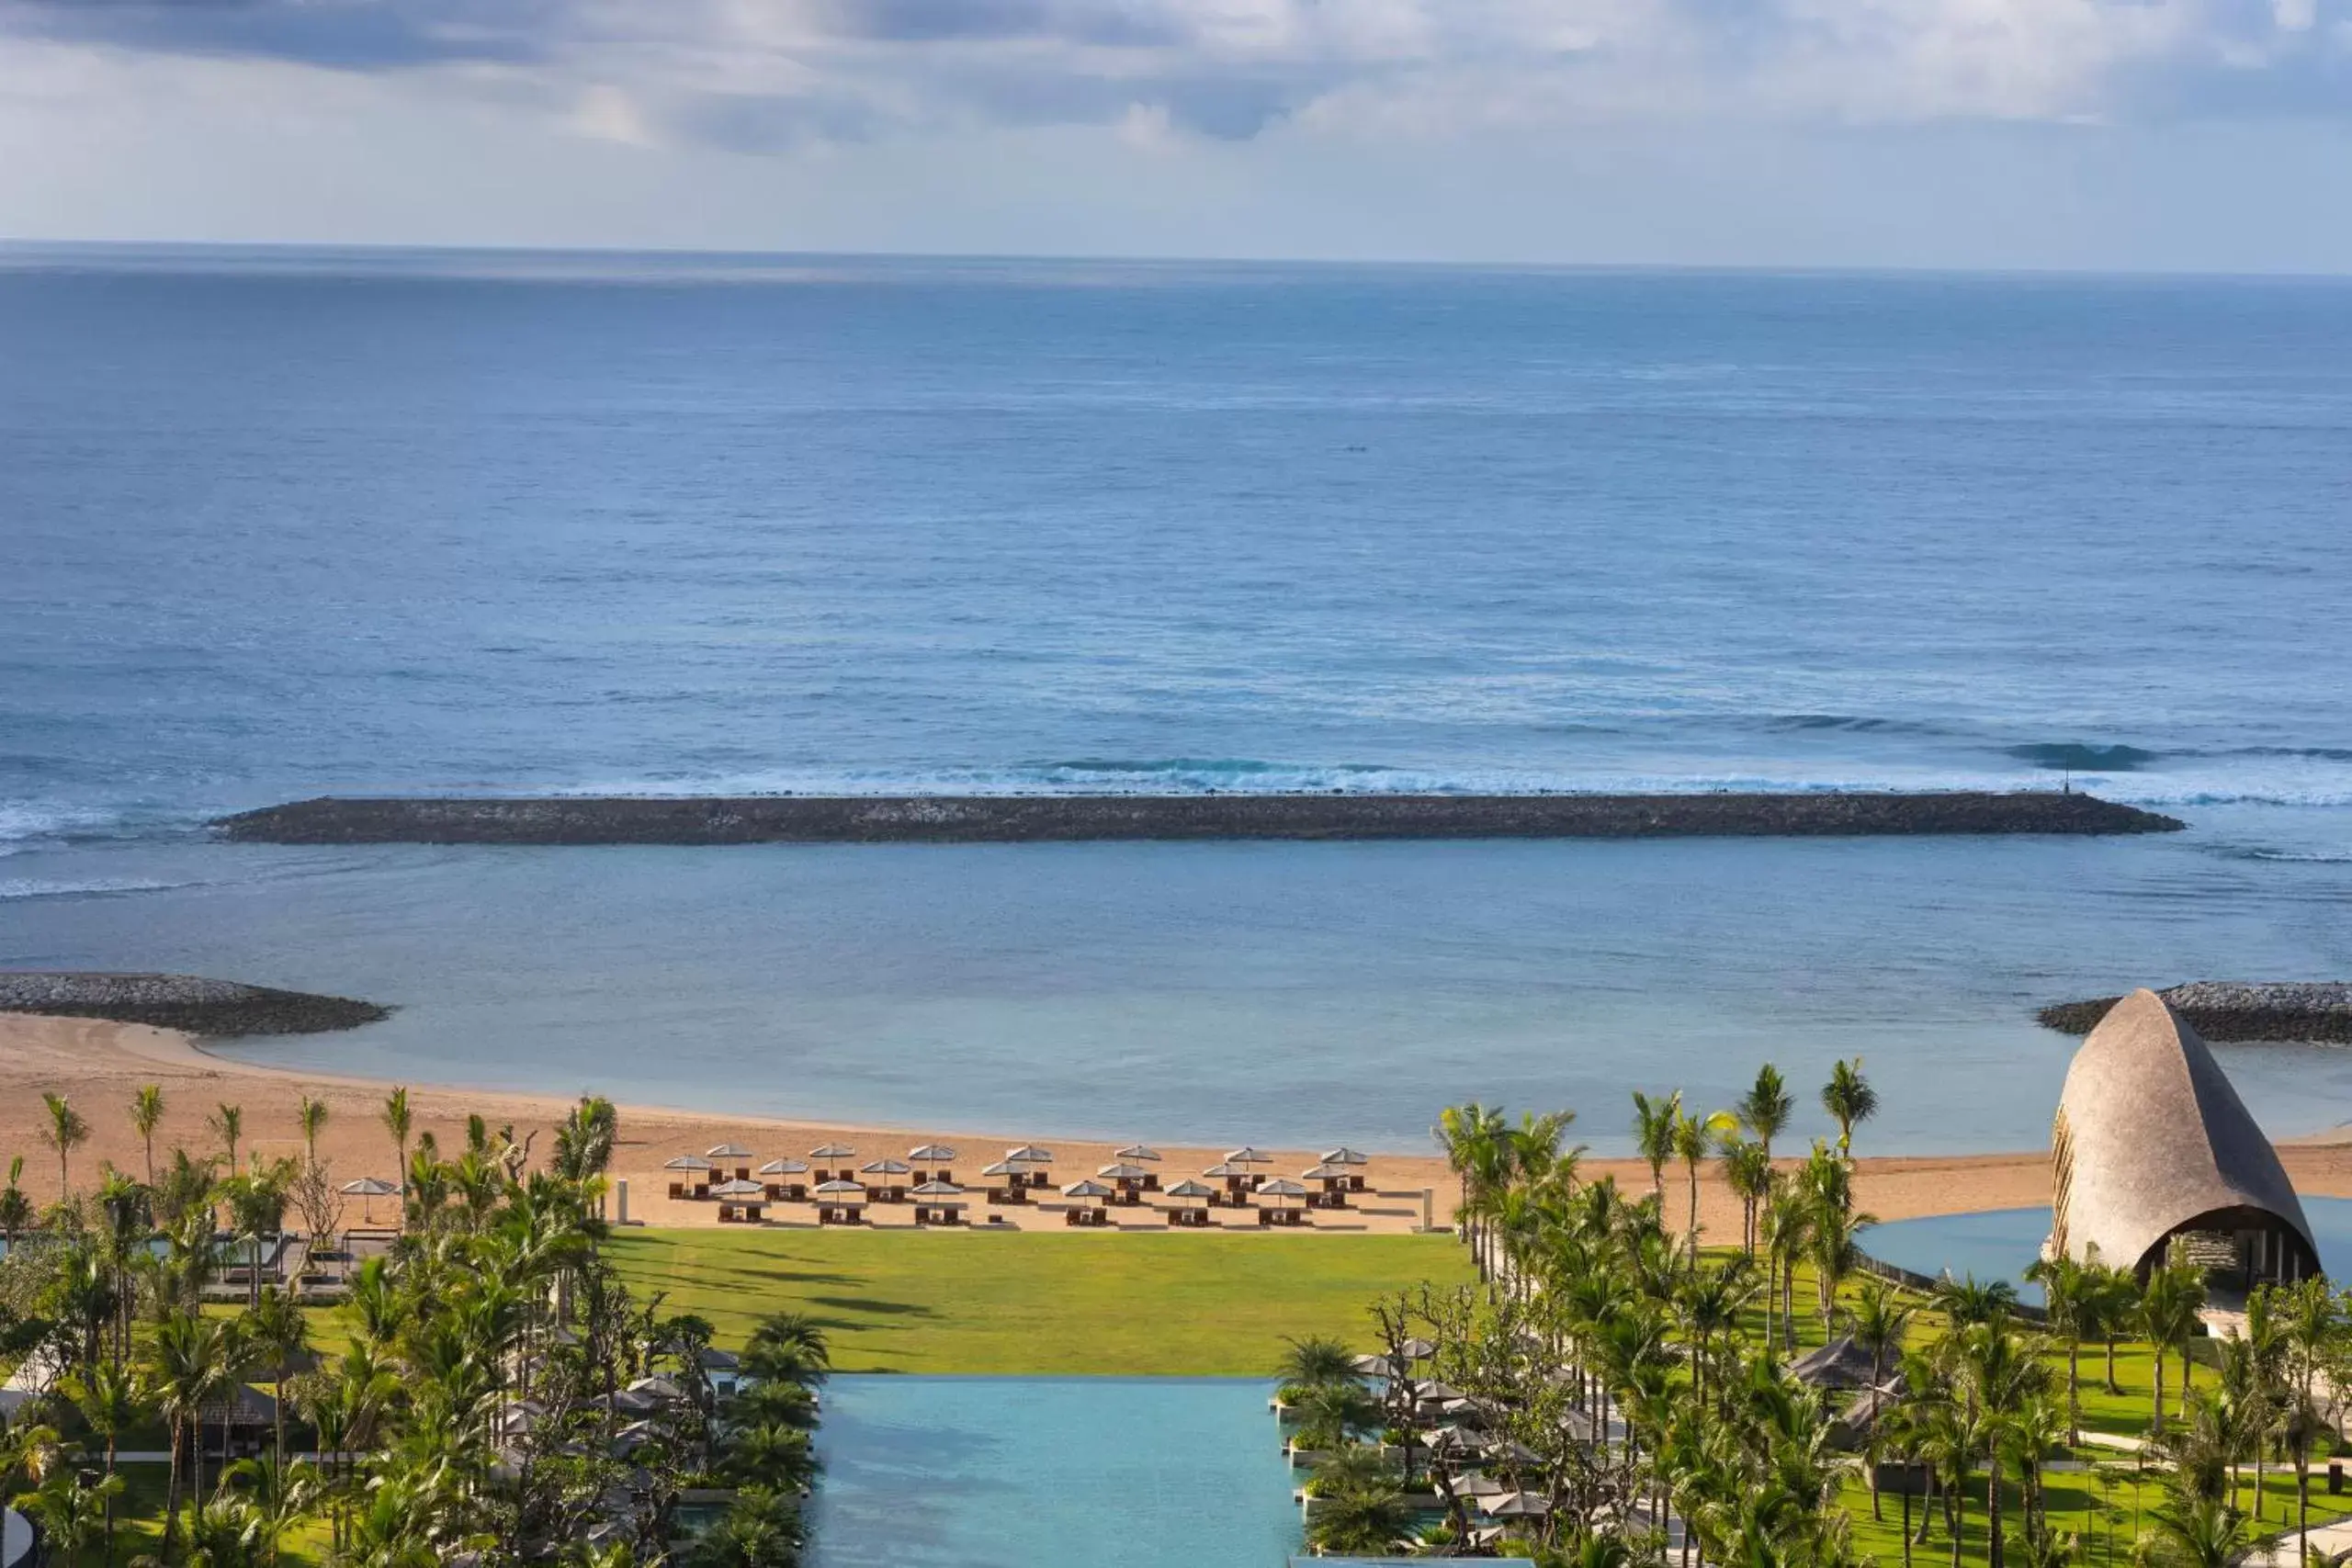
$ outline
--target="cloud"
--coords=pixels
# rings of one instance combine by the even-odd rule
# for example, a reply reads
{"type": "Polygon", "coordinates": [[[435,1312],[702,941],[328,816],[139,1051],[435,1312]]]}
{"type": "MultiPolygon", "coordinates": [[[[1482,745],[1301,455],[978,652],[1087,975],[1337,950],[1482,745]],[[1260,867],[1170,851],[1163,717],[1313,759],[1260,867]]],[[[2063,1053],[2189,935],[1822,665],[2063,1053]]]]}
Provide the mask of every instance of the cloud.
{"type": "Polygon", "coordinates": [[[2160,121],[2352,112],[2352,0],[0,0],[0,31],[121,51],[262,60],[367,73],[469,71],[539,98],[582,134],[630,141],[666,139],[758,152],[799,144],[1012,127],[1094,126],[1134,141],[1140,128],[1235,141],[1285,123],[1325,136],[1427,137],[1496,129],[1735,120],[1785,125],[2160,121]]]}

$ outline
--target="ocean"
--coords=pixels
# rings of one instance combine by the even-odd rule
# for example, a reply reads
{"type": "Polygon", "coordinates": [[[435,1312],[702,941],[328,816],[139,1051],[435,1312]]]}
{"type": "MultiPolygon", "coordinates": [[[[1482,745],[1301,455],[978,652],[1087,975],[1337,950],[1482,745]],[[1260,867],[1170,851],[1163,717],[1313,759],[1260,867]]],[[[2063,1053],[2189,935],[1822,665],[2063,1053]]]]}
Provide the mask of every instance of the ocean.
{"type": "MultiPolygon", "coordinates": [[[[1438,1105],[1468,1097],[1581,1110],[1580,1137],[1622,1149],[1627,1089],[1680,1085],[1712,1104],[1771,1057],[1802,1084],[1859,1052],[1886,1101],[1863,1146],[2006,1149],[2041,1142],[2069,1044],[2030,1021],[2040,1002],[2185,979],[2352,976],[2351,283],[18,246],[0,259],[0,965],[189,969],[394,1003],[384,1025],[232,1048],[294,1065],[934,1127],[1420,1147],[1438,1105]],[[208,841],[210,814],[329,792],[2008,787],[2061,781],[2186,818],[2186,834],[2111,840],[297,850],[208,841]]],[[[2229,1046],[2227,1063],[2267,1126],[2297,1133],[2352,1117],[2352,1056],[2317,1048],[2229,1046]]]]}

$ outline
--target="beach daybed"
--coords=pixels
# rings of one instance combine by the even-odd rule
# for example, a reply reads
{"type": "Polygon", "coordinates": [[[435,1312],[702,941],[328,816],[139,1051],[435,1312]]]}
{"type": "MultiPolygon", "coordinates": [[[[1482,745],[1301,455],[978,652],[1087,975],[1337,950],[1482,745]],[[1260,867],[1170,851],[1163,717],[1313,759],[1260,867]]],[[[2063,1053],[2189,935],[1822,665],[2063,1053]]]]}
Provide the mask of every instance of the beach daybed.
{"type": "Polygon", "coordinates": [[[965,1223],[964,1212],[968,1205],[963,1199],[963,1188],[943,1180],[931,1180],[917,1185],[910,1193],[914,1202],[914,1220],[917,1224],[956,1225],[965,1223]]]}
{"type": "Polygon", "coordinates": [[[986,1201],[989,1205],[1027,1203],[1029,1189],[1028,1174],[1014,1162],[1003,1161],[985,1167],[981,1174],[990,1181],[986,1190],[986,1201]]]}
{"type": "Polygon", "coordinates": [[[1097,1180],[1084,1179],[1061,1189],[1063,1196],[1076,1200],[1095,1199],[1098,1206],[1092,1209],[1074,1207],[1065,1211],[1065,1224],[1076,1226],[1101,1226],[1108,1224],[1107,1204],[1116,1193],[1115,1189],[1097,1180]]]}
{"type": "MultiPolygon", "coordinates": [[[[913,1174],[910,1166],[905,1162],[892,1158],[884,1158],[870,1162],[858,1168],[860,1177],[907,1178],[913,1174]]],[[[867,1182],[870,1199],[875,1201],[897,1203],[905,1201],[910,1184],[906,1179],[889,1180],[867,1182]]]]}
{"type": "MultiPolygon", "coordinates": [[[[1138,1143],[1115,1151],[1113,1157],[1116,1162],[1130,1166],[1142,1166],[1159,1163],[1163,1157],[1158,1151],[1138,1143]]],[[[1155,1191],[1159,1190],[1159,1180],[1157,1173],[1145,1169],[1137,1179],[1143,1190],[1155,1191]]]]}
{"type": "Polygon", "coordinates": [[[715,1168],[732,1168],[734,1179],[746,1180],[752,1177],[751,1161],[756,1157],[751,1150],[730,1142],[705,1150],[706,1157],[712,1161],[715,1168]]]}
{"type": "Polygon", "coordinates": [[[1271,1179],[1258,1183],[1256,1191],[1259,1196],[1276,1200],[1277,1207],[1260,1210],[1260,1225],[1296,1225],[1312,1222],[1303,1206],[1309,1194],[1303,1183],[1286,1179],[1271,1179]],[[1302,1207],[1295,1209],[1286,1206],[1286,1201],[1295,1198],[1301,1201],[1302,1207]]]}
{"type": "Polygon", "coordinates": [[[1166,1189],[1166,1196],[1185,1203],[1199,1201],[1202,1207],[1175,1207],[1168,1211],[1168,1223],[1175,1228],[1204,1228],[1213,1224],[1206,1205],[1215,1201],[1218,1190],[1200,1181],[1188,1179],[1166,1189]]]}
{"type": "Polygon", "coordinates": [[[1224,1184],[1225,1193],[1222,1201],[1228,1206],[1243,1208],[1250,1207],[1249,1193],[1256,1179],[1245,1167],[1229,1162],[1221,1162],[1205,1168],[1201,1174],[1204,1177],[1219,1180],[1224,1184]]]}
{"type": "Polygon", "coordinates": [[[711,1189],[711,1195],[719,1204],[718,1217],[719,1223],[758,1224],[763,1222],[766,1193],[763,1184],[747,1177],[719,1184],[711,1189]]]}
{"type": "Polygon", "coordinates": [[[1035,1190],[1050,1186],[1049,1173],[1042,1168],[1052,1165],[1055,1157],[1051,1150],[1032,1145],[1024,1145],[1007,1150],[1001,1161],[1004,1165],[1020,1168],[1023,1173],[1025,1185],[1035,1190]]]}
{"type": "Polygon", "coordinates": [[[954,1184],[955,1178],[952,1167],[957,1156],[957,1151],[953,1147],[934,1143],[919,1145],[909,1152],[906,1158],[926,1180],[954,1184]]]}
{"type": "Polygon", "coordinates": [[[1351,1174],[1343,1168],[1325,1164],[1312,1167],[1303,1172],[1300,1179],[1319,1184],[1323,1190],[1309,1195],[1309,1205],[1336,1209],[1348,1208],[1347,1195],[1352,1179],[1360,1183],[1361,1178],[1351,1178],[1351,1174]]]}
{"type": "Polygon", "coordinates": [[[818,1184],[813,1194],[817,1205],[819,1224],[856,1224],[865,1223],[865,1190],[856,1181],[838,1179],[818,1184]]]}
{"type": "Polygon", "coordinates": [[[812,1175],[815,1182],[820,1185],[831,1180],[850,1180],[856,1173],[846,1163],[856,1156],[853,1146],[837,1143],[827,1143],[808,1151],[806,1157],[813,1167],[812,1175]]]}
{"type": "Polygon", "coordinates": [[[1344,1145],[1319,1156],[1319,1166],[1326,1168],[1352,1168],[1347,1176],[1347,1189],[1351,1191],[1361,1191],[1366,1189],[1365,1168],[1369,1163],[1368,1156],[1344,1145]]]}

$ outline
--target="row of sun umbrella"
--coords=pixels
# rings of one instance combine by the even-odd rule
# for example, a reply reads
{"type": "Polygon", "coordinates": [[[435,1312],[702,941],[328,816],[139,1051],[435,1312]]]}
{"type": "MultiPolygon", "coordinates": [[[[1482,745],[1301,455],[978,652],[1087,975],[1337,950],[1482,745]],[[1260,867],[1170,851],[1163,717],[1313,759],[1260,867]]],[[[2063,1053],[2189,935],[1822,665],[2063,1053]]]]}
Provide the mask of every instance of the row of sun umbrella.
{"type": "MultiPolygon", "coordinates": [[[[937,1172],[959,1157],[955,1147],[928,1143],[910,1150],[904,1160],[884,1157],[859,1166],[859,1175],[888,1177],[915,1174],[920,1168],[937,1172]]],[[[755,1174],[769,1178],[806,1174],[811,1168],[808,1161],[841,1161],[855,1157],[856,1149],[844,1144],[827,1143],[808,1151],[808,1159],[778,1158],[760,1166],[755,1174]]],[[[1149,1174],[1140,1162],[1159,1162],[1164,1157],[1155,1149],[1137,1144],[1114,1151],[1114,1162],[1098,1169],[1097,1178],[1116,1181],[1139,1181],[1149,1174]]],[[[1008,1149],[1002,1159],[983,1168],[986,1178],[1018,1176],[1055,1161],[1053,1152],[1031,1144],[1008,1149]]],[[[724,1161],[741,1162],[755,1157],[753,1150],[725,1143],[699,1156],[681,1156],[665,1162],[665,1169],[693,1173],[714,1171],[724,1161]]],[[[1272,1164],[1273,1156],[1245,1145],[1203,1172],[1204,1177],[1252,1179],[1251,1167],[1272,1164]]],[[[1303,1173],[1304,1179],[1333,1180],[1347,1174],[1347,1168],[1369,1164],[1367,1156],[1344,1145],[1323,1154],[1315,1167],[1303,1173]]],[[[1300,1180],[1256,1179],[1254,1190],[1269,1197],[1305,1197],[1308,1190],[1300,1180]]],[[[933,1178],[910,1188],[911,1197],[952,1198],[962,1194],[962,1187],[933,1178]]],[[[1113,1197],[1117,1190],[1091,1178],[1061,1188],[1064,1197],[1113,1197]]],[[[739,1179],[710,1187],[712,1197],[752,1196],[764,1192],[763,1183],[739,1179]]],[[[865,1183],[841,1178],[818,1184],[811,1190],[821,1197],[863,1192],[865,1183]]],[[[1206,1199],[1217,1190],[1190,1178],[1165,1190],[1170,1197],[1206,1199]]]]}

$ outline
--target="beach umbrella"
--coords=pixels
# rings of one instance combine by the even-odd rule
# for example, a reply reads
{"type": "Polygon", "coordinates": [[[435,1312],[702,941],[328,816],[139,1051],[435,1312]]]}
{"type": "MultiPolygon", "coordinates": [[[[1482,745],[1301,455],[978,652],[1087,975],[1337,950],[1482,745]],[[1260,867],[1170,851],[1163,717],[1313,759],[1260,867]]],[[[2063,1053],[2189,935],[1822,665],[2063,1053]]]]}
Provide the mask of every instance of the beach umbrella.
{"type": "Polygon", "coordinates": [[[962,1196],[964,1190],[960,1185],[933,1179],[923,1182],[911,1189],[911,1195],[919,1199],[927,1198],[955,1198],[962,1196]]]}
{"type": "Polygon", "coordinates": [[[727,1143],[706,1150],[706,1156],[713,1161],[751,1159],[754,1156],[752,1151],[739,1145],[727,1143]]]}
{"type": "Polygon", "coordinates": [[[1114,1194],[1115,1190],[1099,1181],[1091,1179],[1084,1179],[1061,1188],[1062,1196],[1072,1198],[1093,1198],[1106,1201],[1114,1194]]]}
{"type": "Polygon", "coordinates": [[[1357,1166],[1367,1165],[1369,1161],[1366,1156],[1347,1146],[1343,1145],[1320,1156],[1320,1163],[1331,1166],[1357,1166]]]}
{"type": "Polygon", "coordinates": [[[1292,1179],[1276,1178],[1260,1181],[1255,1190],[1260,1195],[1279,1198],[1306,1198],[1309,1191],[1303,1183],[1292,1179]]]}
{"type": "Polygon", "coordinates": [[[767,1163],[759,1168],[757,1174],[764,1176],[774,1176],[805,1174],[810,1168],[804,1162],[797,1159],[780,1158],[767,1163]]]}
{"type": "Polygon", "coordinates": [[[1351,1363],[1351,1370],[1360,1375],[1387,1379],[1395,1374],[1396,1364],[1385,1356],[1363,1354],[1352,1358],[1351,1363]]]}
{"type": "Polygon", "coordinates": [[[1125,1162],[1159,1162],[1162,1157],[1159,1153],[1147,1146],[1138,1144],[1116,1150],[1114,1158],[1125,1162]]]}
{"type": "Polygon", "coordinates": [[[812,1160],[837,1160],[854,1157],[855,1150],[848,1145],[837,1143],[827,1143],[808,1151],[808,1157],[812,1160]]]}
{"type": "Polygon", "coordinates": [[[907,1156],[909,1160],[921,1164],[931,1163],[952,1163],[957,1156],[957,1151],[950,1146],[935,1144],[926,1144],[911,1149],[907,1156]]]}
{"type": "Polygon", "coordinates": [[[700,1156],[688,1155],[675,1157],[664,1163],[664,1169],[684,1171],[707,1172],[715,1168],[710,1160],[700,1156]]]}
{"type": "Polygon", "coordinates": [[[1477,1470],[1464,1472],[1454,1479],[1453,1489],[1455,1495],[1474,1498],[1498,1497],[1509,1495],[1512,1488],[1477,1470]]]}
{"type": "Polygon", "coordinates": [[[1019,1162],[1001,1161],[983,1168],[981,1174],[985,1177],[1001,1178],[1023,1174],[1019,1162]]]}
{"type": "Polygon", "coordinates": [[[1221,1179],[1242,1178],[1250,1175],[1245,1167],[1230,1162],[1220,1162],[1204,1169],[1203,1175],[1221,1179]]]}
{"type": "Polygon", "coordinates": [[[1189,1179],[1178,1182],[1165,1189],[1165,1196],[1182,1199],[1207,1199],[1215,1196],[1217,1190],[1200,1181],[1189,1179]]]}
{"type": "Polygon", "coordinates": [[[1124,1180],[1142,1180],[1148,1173],[1139,1166],[1122,1163],[1103,1166],[1096,1173],[1097,1177],[1115,1181],[1124,1180]]]}
{"type": "Polygon", "coordinates": [[[906,1163],[893,1158],[884,1158],[870,1162],[859,1168],[862,1174],[898,1175],[910,1174],[911,1168],[906,1163]]]}
{"type": "Polygon", "coordinates": [[[762,1183],[753,1180],[738,1179],[716,1185],[711,1190],[712,1195],[718,1198],[761,1196],[765,1192],[762,1183]]]}
{"type": "Polygon", "coordinates": [[[1006,1150],[1004,1157],[1005,1161],[1040,1165],[1054,1164],[1054,1156],[1051,1151],[1033,1145],[1025,1145],[1006,1150]]]}
{"type": "Polygon", "coordinates": [[[371,1177],[360,1179],[342,1185],[339,1190],[345,1195],[363,1196],[363,1223],[372,1223],[372,1198],[379,1196],[392,1196],[401,1190],[393,1184],[371,1177]]]}
{"type": "Polygon", "coordinates": [[[1240,1148],[1230,1151],[1225,1156],[1225,1161],[1229,1164],[1240,1165],[1265,1164],[1273,1163],[1272,1156],[1254,1147],[1246,1145],[1240,1148]]]}
{"type": "Polygon", "coordinates": [[[1545,1498],[1528,1493],[1510,1493],[1490,1499],[1481,1499],[1478,1505],[1489,1517],[1500,1518],[1525,1517],[1542,1517],[1551,1513],[1551,1505],[1545,1498]]]}
{"type": "Polygon", "coordinates": [[[831,1196],[836,1197],[854,1194],[862,1196],[865,1190],[863,1184],[852,1180],[837,1179],[820,1184],[813,1190],[819,1196],[831,1196]]]}
{"type": "Polygon", "coordinates": [[[1325,1162],[1310,1168],[1301,1173],[1302,1179],[1329,1182],[1337,1182],[1346,1179],[1348,1172],[1342,1168],[1325,1162]]]}
{"type": "Polygon", "coordinates": [[[1413,1359],[1425,1359],[1434,1357],[1437,1348],[1431,1341],[1420,1338],[1411,1338],[1405,1341],[1401,1348],[1403,1355],[1413,1359]]]}

